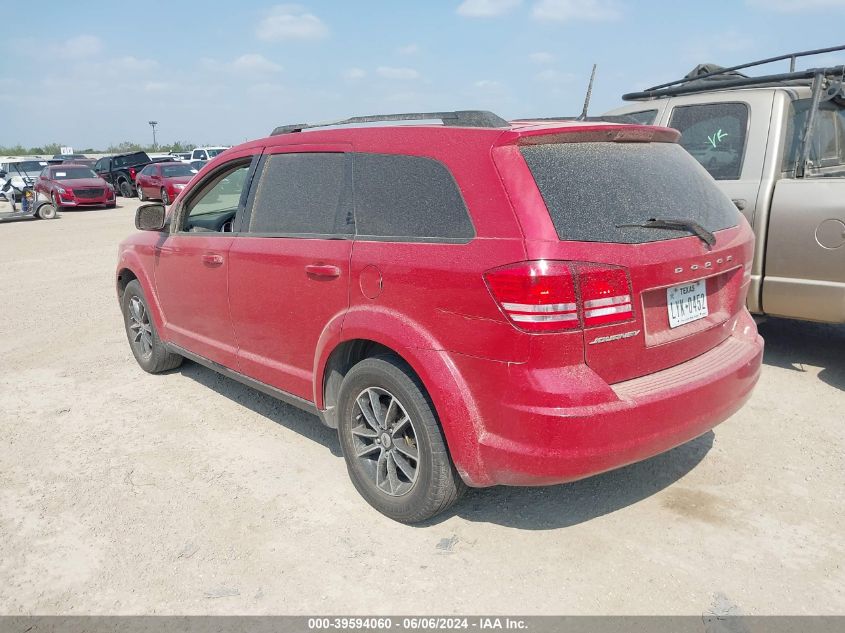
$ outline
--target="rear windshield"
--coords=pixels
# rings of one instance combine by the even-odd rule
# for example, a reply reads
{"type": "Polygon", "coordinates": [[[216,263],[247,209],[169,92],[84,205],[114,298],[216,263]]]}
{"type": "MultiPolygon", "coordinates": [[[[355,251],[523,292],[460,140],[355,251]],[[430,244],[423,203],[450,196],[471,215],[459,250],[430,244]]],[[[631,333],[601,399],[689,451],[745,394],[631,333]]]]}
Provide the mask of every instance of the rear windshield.
{"type": "Polygon", "coordinates": [[[116,168],[141,164],[150,162],[150,159],[145,152],[138,152],[129,155],[116,157],[113,162],[113,166],[116,168]]]}
{"type": "Polygon", "coordinates": [[[180,165],[170,165],[162,167],[162,173],[163,177],[175,177],[192,176],[197,172],[193,167],[188,164],[184,164],[180,165]]]}
{"type": "Polygon", "coordinates": [[[208,155],[212,158],[217,156],[226,150],[224,149],[226,148],[220,148],[218,149],[211,149],[207,150],[208,155]]]}
{"type": "Polygon", "coordinates": [[[740,215],[732,202],[720,191],[706,171],[679,145],[672,143],[629,143],[596,142],[584,143],[542,144],[520,148],[543,197],[560,240],[625,243],[643,243],[690,236],[686,230],[627,227],[619,225],[641,224],[651,219],[673,219],[692,220],[712,232],[737,225],[740,215]]]}

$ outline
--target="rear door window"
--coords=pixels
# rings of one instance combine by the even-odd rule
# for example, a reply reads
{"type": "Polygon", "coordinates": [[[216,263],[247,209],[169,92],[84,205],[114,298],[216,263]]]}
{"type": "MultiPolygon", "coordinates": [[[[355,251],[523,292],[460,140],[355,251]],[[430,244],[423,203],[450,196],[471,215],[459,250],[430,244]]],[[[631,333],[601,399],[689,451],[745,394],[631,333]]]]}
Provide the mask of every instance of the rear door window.
{"type": "Polygon", "coordinates": [[[351,170],[348,155],[343,153],[286,153],[267,156],[253,199],[248,227],[250,233],[285,236],[292,235],[351,235],[353,231],[351,188],[351,170]]]}
{"type": "Polygon", "coordinates": [[[682,133],[680,144],[717,180],[739,180],[741,172],[745,150],[749,112],[746,103],[715,103],[675,107],[672,113],[669,125],[682,133]]]}
{"type": "Polygon", "coordinates": [[[658,230],[626,225],[643,223],[651,219],[669,219],[692,220],[712,232],[737,225],[740,216],[736,208],[712,181],[704,169],[681,147],[674,143],[652,143],[575,142],[571,143],[541,144],[521,148],[522,154],[538,186],[560,239],[591,242],[642,243],[690,236],[686,230],[662,229],[658,230]]]}
{"type": "Polygon", "coordinates": [[[426,157],[357,153],[354,156],[354,191],[356,235],[361,239],[380,239],[388,241],[468,241],[476,235],[464,200],[450,171],[440,162],[426,157]]]}

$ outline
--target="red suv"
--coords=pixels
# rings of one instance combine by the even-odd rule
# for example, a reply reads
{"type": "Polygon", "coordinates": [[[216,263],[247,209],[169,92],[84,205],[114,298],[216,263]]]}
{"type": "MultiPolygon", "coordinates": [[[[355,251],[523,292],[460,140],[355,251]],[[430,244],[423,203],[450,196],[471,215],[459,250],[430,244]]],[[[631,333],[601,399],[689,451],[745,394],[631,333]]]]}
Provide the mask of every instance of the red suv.
{"type": "Polygon", "coordinates": [[[488,112],[464,112],[349,119],[326,131],[303,125],[278,128],[270,137],[232,148],[209,163],[179,195],[167,214],[162,204],[139,208],[135,233],[120,248],[116,282],[131,350],[147,372],[170,371],[187,358],[312,412],[337,430],[351,480],[365,499],[379,511],[401,522],[418,522],[445,510],[469,486],[553,484],[575,480],[641,460],[701,435],[739,409],[758,380],[763,344],[745,307],[754,239],[747,223],[699,164],[676,143],[679,133],[667,128],[587,122],[507,122],[488,112]],[[342,127],[347,123],[442,118],[444,125],[425,124],[342,127]]]}

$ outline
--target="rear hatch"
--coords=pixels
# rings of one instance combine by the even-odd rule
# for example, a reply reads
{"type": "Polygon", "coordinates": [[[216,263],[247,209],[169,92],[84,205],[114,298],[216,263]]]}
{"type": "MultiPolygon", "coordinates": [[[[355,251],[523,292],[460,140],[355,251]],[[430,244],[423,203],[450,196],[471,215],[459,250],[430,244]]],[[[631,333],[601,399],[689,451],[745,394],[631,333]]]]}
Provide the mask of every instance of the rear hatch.
{"type": "MultiPolygon", "coordinates": [[[[675,142],[678,133],[666,129],[638,127],[603,128],[519,138],[515,145],[537,188],[532,194],[520,177],[522,200],[515,205],[525,231],[528,260],[567,262],[556,269],[568,270],[573,282],[580,329],[583,335],[585,362],[608,383],[616,383],[680,364],[709,350],[725,340],[744,305],[753,241],[752,232],[730,200],[720,191],[705,170],[675,142]],[[526,214],[542,215],[542,221],[527,219],[526,214]]],[[[542,345],[554,346],[554,335],[546,335],[542,345]]]]}

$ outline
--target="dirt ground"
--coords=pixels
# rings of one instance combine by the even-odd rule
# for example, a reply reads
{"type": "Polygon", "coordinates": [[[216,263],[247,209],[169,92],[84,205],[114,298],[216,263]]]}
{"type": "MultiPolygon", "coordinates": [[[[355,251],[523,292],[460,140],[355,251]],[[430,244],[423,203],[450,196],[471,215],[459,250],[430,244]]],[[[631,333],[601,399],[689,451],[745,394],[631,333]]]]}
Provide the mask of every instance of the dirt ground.
{"type": "Polygon", "coordinates": [[[348,480],[335,434],[311,416],[189,362],[168,376],[148,376],[137,367],[127,345],[114,291],[113,275],[118,241],[132,230],[136,200],[112,211],[65,212],[59,220],[0,223],[0,614],[42,614],[453,614],[845,614],[845,451],[845,329],[773,320],[760,326],[768,344],[762,378],[748,406],[713,432],[650,461],[569,485],[531,489],[501,488],[473,491],[449,513],[422,527],[407,527],[384,518],[364,503],[348,480]]]}

